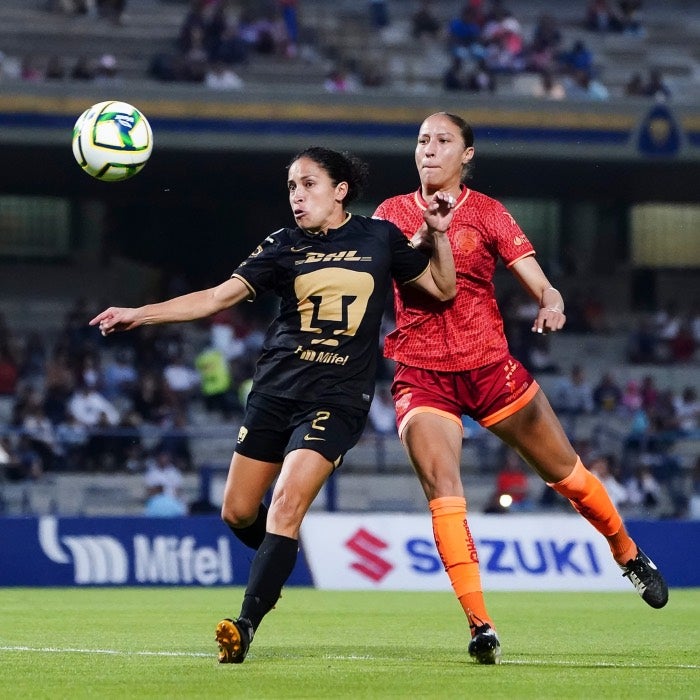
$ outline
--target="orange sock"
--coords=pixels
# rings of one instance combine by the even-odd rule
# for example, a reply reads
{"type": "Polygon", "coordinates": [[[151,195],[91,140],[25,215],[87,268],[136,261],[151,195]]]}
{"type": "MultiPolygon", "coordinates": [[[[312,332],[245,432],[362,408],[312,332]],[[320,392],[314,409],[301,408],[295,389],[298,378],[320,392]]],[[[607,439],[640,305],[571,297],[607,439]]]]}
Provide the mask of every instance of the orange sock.
{"type": "Polygon", "coordinates": [[[471,621],[472,617],[477,618],[477,624],[487,622],[496,629],[486,610],[481,583],[477,551],[466,518],[466,499],[462,497],[440,497],[429,502],[432,518],[433,531],[437,549],[456,595],[465,613],[471,621]]]}
{"type": "Polygon", "coordinates": [[[637,555],[637,546],[629,536],[625,528],[620,515],[599,479],[585,468],[579,457],[571,473],[563,480],[548,485],[567,498],[576,510],[585,518],[602,534],[606,537],[614,558],[620,564],[624,564],[637,555]]]}

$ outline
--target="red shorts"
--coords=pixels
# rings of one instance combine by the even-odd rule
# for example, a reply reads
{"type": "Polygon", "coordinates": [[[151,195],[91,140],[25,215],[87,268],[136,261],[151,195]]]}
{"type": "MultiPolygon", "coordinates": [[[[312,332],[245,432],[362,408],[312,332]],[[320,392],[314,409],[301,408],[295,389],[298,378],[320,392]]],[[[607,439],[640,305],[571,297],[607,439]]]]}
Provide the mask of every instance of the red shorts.
{"type": "Polygon", "coordinates": [[[397,363],[392,390],[396,411],[399,436],[411,417],[420,412],[433,412],[454,420],[462,426],[462,415],[467,415],[484,427],[493,425],[513,414],[532,400],[540,386],[519,361],[509,355],[502,360],[476,369],[459,372],[444,372],[417,368],[397,363]]]}

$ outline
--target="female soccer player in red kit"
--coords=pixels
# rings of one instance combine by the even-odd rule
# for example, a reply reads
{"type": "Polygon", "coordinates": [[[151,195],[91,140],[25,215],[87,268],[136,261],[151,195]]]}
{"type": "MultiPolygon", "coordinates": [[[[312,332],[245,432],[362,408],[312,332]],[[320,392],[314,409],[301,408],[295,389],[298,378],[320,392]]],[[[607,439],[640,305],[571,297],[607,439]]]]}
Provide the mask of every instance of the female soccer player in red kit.
{"type": "Polygon", "coordinates": [[[454,590],[468,618],[471,634],[469,653],[479,663],[491,664],[500,662],[500,642],[484,602],[477,553],[467,521],[466,500],[460,474],[460,461],[463,433],[461,415],[470,416],[516,450],[547,484],[571,501],[572,506],[607,539],[614,559],[645,601],[655,609],[665,606],[669,593],[662,575],[626,532],[622,519],[599,480],[583,466],[544,394],[531,374],[510,354],[494,292],[493,276],[499,257],[540,307],[531,330],[537,333],[558,331],[565,325],[564,302],[535,259],[532,244],[502,204],[462,184],[474,154],[472,128],[459,116],[441,112],[430,116],[421,124],[414,156],[421,183],[418,191],[384,200],[374,216],[392,221],[420,248],[430,246],[422,215],[435,193],[441,190],[456,197],[454,216],[448,232],[457,271],[457,298],[444,303],[420,297],[409,288],[395,288],[396,329],[385,340],[385,355],[397,362],[392,390],[399,434],[429,502],[436,545],[454,590]]]}

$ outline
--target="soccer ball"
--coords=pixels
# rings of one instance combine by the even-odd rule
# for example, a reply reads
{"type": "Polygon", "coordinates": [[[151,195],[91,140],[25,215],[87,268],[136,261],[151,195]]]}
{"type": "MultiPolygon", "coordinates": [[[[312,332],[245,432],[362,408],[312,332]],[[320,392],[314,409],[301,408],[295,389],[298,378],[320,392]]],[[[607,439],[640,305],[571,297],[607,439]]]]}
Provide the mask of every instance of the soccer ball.
{"type": "Polygon", "coordinates": [[[95,178],[104,181],[119,181],[132,177],[143,169],[152,153],[153,139],[151,127],[142,112],[130,104],[119,101],[105,101],[94,105],[81,114],[73,127],[72,148],[76,160],[84,171],[95,178]]]}

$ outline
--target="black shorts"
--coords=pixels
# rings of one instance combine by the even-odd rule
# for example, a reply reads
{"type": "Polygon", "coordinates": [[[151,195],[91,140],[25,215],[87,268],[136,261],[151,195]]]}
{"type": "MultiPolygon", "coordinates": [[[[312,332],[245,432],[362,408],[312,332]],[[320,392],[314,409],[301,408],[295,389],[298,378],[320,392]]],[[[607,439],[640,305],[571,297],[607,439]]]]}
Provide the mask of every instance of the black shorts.
{"type": "Polygon", "coordinates": [[[352,407],[347,407],[275,397],[252,391],[248,397],[243,423],[239,431],[235,452],[247,457],[266,462],[281,463],[286,455],[293,450],[304,448],[316,451],[338,467],[345,453],[355,445],[361,436],[367,421],[368,410],[352,407]]]}

